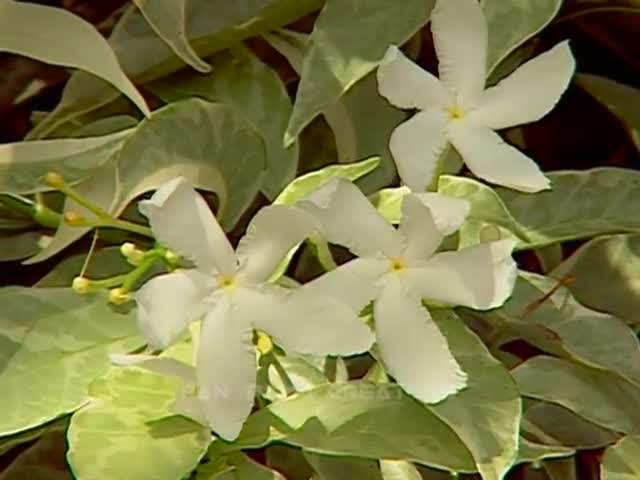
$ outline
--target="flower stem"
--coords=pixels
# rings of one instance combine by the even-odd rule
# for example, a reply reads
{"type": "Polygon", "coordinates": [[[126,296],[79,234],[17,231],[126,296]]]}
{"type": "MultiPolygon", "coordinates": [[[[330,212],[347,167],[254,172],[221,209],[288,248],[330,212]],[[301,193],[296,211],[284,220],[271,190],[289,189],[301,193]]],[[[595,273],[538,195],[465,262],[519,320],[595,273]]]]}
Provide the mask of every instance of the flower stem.
{"type": "Polygon", "coordinates": [[[329,271],[333,270],[338,267],[334,260],[330,251],[329,246],[326,240],[322,238],[316,237],[308,240],[315,250],[317,258],[320,263],[325,270],[325,271],[329,271]]]}
{"type": "Polygon", "coordinates": [[[4,194],[0,194],[0,203],[13,210],[31,218],[36,222],[43,226],[50,228],[57,228],[61,220],[60,214],[39,203],[34,202],[24,197],[13,194],[6,193],[4,194]]]}

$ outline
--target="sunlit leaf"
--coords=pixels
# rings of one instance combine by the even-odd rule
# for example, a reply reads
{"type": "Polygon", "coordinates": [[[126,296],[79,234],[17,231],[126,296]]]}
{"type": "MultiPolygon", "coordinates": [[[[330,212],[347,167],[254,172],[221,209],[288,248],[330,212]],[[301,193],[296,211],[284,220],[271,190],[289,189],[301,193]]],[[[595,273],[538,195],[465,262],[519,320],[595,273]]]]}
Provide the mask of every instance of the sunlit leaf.
{"type": "Polygon", "coordinates": [[[138,7],[153,29],[183,61],[198,71],[204,73],[211,71],[211,66],[202,60],[193,49],[189,43],[185,30],[186,18],[186,0],[132,0],[134,4],[138,7]]]}
{"type": "Polygon", "coordinates": [[[602,480],[636,480],[640,475],[640,437],[634,436],[626,436],[617,444],[607,449],[602,457],[601,470],[601,476],[602,480]]]}
{"type": "Polygon", "coordinates": [[[309,452],[305,452],[305,456],[317,474],[319,480],[340,480],[345,478],[349,478],[365,480],[384,480],[380,472],[378,464],[375,460],[369,459],[346,456],[335,456],[325,455],[309,452]]]}
{"type": "Polygon", "coordinates": [[[389,16],[389,3],[384,0],[328,0],[316,21],[302,66],[302,70],[293,113],[288,126],[284,141],[289,145],[312,119],[334,103],[356,83],[377,67],[389,44],[400,44],[406,41],[427,22],[435,1],[407,0],[389,16]]]}
{"type": "Polygon", "coordinates": [[[8,435],[35,427],[79,408],[88,401],[87,387],[93,379],[105,373],[109,367],[108,352],[124,352],[142,343],[135,335],[135,323],[131,315],[118,314],[111,309],[103,295],[95,294],[81,296],[68,289],[43,289],[9,287],[0,289],[0,300],[3,306],[0,316],[0,390],[4,393],[0,398],[0,407],[4,413],[0,418],[0,435],[8,435]]]}
{"type": "Polygon", "coordinates": [[[422,478],[419,472],[415,466],[409,462],[400,460],[380,460],[379,463],[383,480],[421,480],[422,478]]]}
{"type": "Polygon", "coordinates": [[[105,80],[131,99],[146,116],[150,115],[150,111],[143,98],[121,68],[115,53],[105,39],[92,24],[64,9],[29,3],[6,0],[0,3],[0,50],[27,56],[51,64],[80,69],[105,80]]]}
{"type": "Polygon", "coordinates": [[[561,458],[571,456],[575,453],[574,449],[560,445],[547,445],[530,441],[525,438],[521,437],[519,441],[518,457],[515,464],[537,462],[544,459],[555,458],[561,458]]]}
{"type": "Polygon", "coordinates": [[[298,144],[294,143],[288,148],[284,147],[282,139],[292,108],[291,101],[281,81],[275,71],[260,61],[250,50],[238,46],[210,58],[215,67],[212,73],[204,75],[186,71],[159,80],[149,85],[149,89],[165,101],[171,102],[195,96],[214,102],[229,104],[242,113],[263,137],[267,153],[267,165],[261,189],[272,200],[295,176],[298,164],[298,144]]]}

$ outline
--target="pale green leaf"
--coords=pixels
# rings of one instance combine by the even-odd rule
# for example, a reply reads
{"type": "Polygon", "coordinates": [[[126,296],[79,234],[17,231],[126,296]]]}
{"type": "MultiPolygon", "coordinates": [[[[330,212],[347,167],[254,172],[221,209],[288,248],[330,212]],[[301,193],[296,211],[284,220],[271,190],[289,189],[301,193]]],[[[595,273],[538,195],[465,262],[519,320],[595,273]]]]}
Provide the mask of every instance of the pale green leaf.
{"type": "Polygon", "coordinates": [[[564,458],[547,459],[543,464],[544,471],[546,472],[550,480],[577,480],[576,462],[574,457],[566,457],[564,458]]]}
{"type": "Polygon", "coordinates": [[[80,69],[96,76],[108,82],[128,97],[147,117],[151,114],[142,96],[128,78],[121,68],[115,53],[105,39],[92,24],[64,9],[29,3],[5,0],[0,3],[0,50],[23,55],[50,64],[80,69]]]}
{"type": "Polygon", "coordinates": [[[292,205],[304,196],[317,188],[332,178],[343,178],[353,181],[363,177],[374,170],[378,165],[380,161],[380,157],[373,157],[353,164],[339,165],[332,165],[306,174],[298,177],[287,186],[274,201],[274,203],[292,205]]]}
{"type": "Polygon", "coordinates": [[[640,433],[640,387],[636,386],[624,379],[609,372],[584,366],[561,359],[537,355],[515,368],[512,372],[523,395],[561,405],[597,424],[616,431],[635,434],[640,433]]]}
{"type": "Polygon", "coordinates": [[[562,0],[482,0],[482,5],[488,25],[489,36],[487,64],[489,73],[514,50],[547,26],[556,15],[562,5],[562,0]]]}
{"type": "Polygon", "coordinates": [[[636,234],[595,237],[580,248],[551,274],[554,278],[561,278],[566,275],[574,275],[574,280],[567,286],[577,300],[584,305],[599,311],[608,312],[622,319],[629,324],[637,324],[640,307],[640,284],[637,280],[640,273],[640,235],[636,234]]]}
{"type": "Polygon", "coordinates": [[[0,474],[0,480],[73,480],[72,475],[68,471],[65,459],[65,454],[66,448],[64,431],[55,431],[46,434],[18,455],[16,459],[5,469],[0,474]]]}
{"type": "MultiPolygon", "coordinates": [[[[202,57],[207,57],[245,39],[287,24],[321,7],[323,0],[248,0],[241,2],[230,2],[226,0],[193,0],[187,3],[185,26],[187,39],[195,52],[202,57]]],[[[181,69],[184,65],[164,41],[157,36],[146,20],[135,8],[131,8],[121,18],[109,38],[109,42],[125,72],[139,83],[146,83],[181,69]]],[[[65,87],[62,98],[56,109],[29,134],[29,138],[42,138],[50,135],[60,126],[109,103],[118,98],[116,93],[109,85],[80,72],[73,75],[65,87]]]]}
{"type": "Polygon", "coordinates": [[[571,456],[575,454],[575,449],[561,445],[549,445],[533,442],[525,438],[521,437],[519,441],[518,457],[515,463],[516,464],[537,462],[545,459],[554,458],[561,458],[571,456]]]}
{"type": "Polygon", "coordinates": [[[303,62],[301,76],[293,112],[285,136],[285,143],[291,143],[311,120],[335,102],[360,80],[376,68],[390,44],[401,44],[405,42],[427,22],[435,1],[407,0],[403,2],[402,8],[391,8],[387,0],[328,0],[317,19],[309,41],[309,46],[303,62]]]}
{"type": "Polygon", "coordinates": [[[379,463],[383,480],[421,480],[422,478],[419,472],[415,466],[409,462],[401,460],[380,460],[379,463]]]}
{"type": "Polygon", "coordinates": [[[263,137],[267,153],[267,165],[261,189],[271,201],[295,176],[298,164],[298,144],[296,143],[287,148],[283,146],[282,138],[292,110],[291,102],[282,82],[275,71],[263,63],[249,50],[239,46],[218,54],[211,58],[216,70],[207,75],[184,71],[152,83],[148,86],[151,91],[165,101],[172,102],[193,96],[201,97],[212,102],[219,102],[228,104],[240,111],[263,137]]]}
{"type": "Polygon", "coordinates": [[[47,173],[52,171],[63,175],[67,183],[75,184],[91,176],[97,167],[103,164],[119,149],[123,139],[130,134],[131,130],[106,135],[84,138],[71,138],[47,140],[23,141],[0,145],[0,191],[22,194],[47,191],[52,189],[44,183],[44,178],[47,173]]]}
{"type": "Polygon", "coordinates": [[[608,78],[596,75],[588,74],[580,74],[576,76],[576,83],[609,109],[613,114],[619,118],[627,125],[631,128],[640,129],[640,104],[637,100],[640,90],[629,85],[624,84],[608,78]]]}
{"type": "Polygon", "coordinates": [[[607,449],[602,457],[601,470],[601,476],[602,480],[635,480],[640,477],[640,437],[634,436],[626,436],[617,444],[607,449]]]}
{"type": "MultiPolygon", "coordinates": [[[[298,356],[277,356],[277,359],[286,372],[293,386],[297,392],[304,392],[320,385],[328,383],[328,380],[322,371],[303,358],[298,356]]],[[[263,396],[271,401],[282,399],[286,397],[286,387],[283,382],[274,365],[269,365],[267,375],[269,385],[263,396]]]]}
{"type": "Polygon", "coordinates": [[[202,60],[193,49],[189,43],[185,30],[186,16],[186,0],[132,0],[134,4],[138,7],[153,29],[169,46],[177,56],[196,70],[202,73],[206,73],[211,71],[211,66],[202,60]]]}
{"type": "Polygon", "coordinates": [[[143,342],[134,335],[136,330],[133,315],[124,315],[114,312],[103,295],[95,294],[81,296],[68,289],[44,289],[8,287],[0,290],[0,302],[4,306],[0,315],[0,390],[4,393],[0,398],[0,409],[4,412],[0,419],[0,435],[8,435],[35,427],[77,409],[88,401],[87,387],[93,379],[105,373],[109,367],[108,352],[125,352],[143,342]]]}
{"type": "Polygon", "coordinates": [[[532,195],[503,188],[496,189],[511,214],[521,227],[521,232],[526,236],[527,242],[519,248],[537,248],[559,242],[587,238],[608,233],[640,232],[640,210],[635,206],[640,194],[640,172],[620,168],[602,167],[584,171],[564,171],[552,172],[548,174],[552,184],[552,190],[537,193],[532,195]]]}
{"type": "Polygon", "coordinates": [[[36,231],[26,231],[24,232],[0,232],[0,262],[21,260],[37,253],[40,249],[40,243],[44,235],[36,231]]]}
{"type": "MultiPolygon", "coordinates": [[[[377,169],[365,178],[358,182],[365,192],[373,191],[392,182],[396,174],[396,168],[388,147],[388,140],[393,129],[405,118],[405,114],[394,108],[378,93],[375,73],[372,72],[358,82],[344,95],[322,111],[323,116],[333,132],[337,151],[338,163],[349,163],[357,159],[377,155],[381,156],[381,162],[377,169]]],[[[292,67],[298,74],[302,73],[303,57],[308,44],[308,35],[292,31],[282,30],[263,37],[288,60],[292,67]]]]}
{"type": "Polygon", "coordinates": [[[233,452],[228,455],[227,460],[228,463],[234,470],[214,476],[209,480],[286,480],[284,476],[278,472],[256,462],[243,453],[239,452],[233,452]]]}
{"type": "MultiPolygon", "coordinates": [[[[173,403],[178,385],[178,380],[133,368],[112,367],[106,375],[92,383],[90,392],[91,399],[88,405],[73,415],[67,435],[69,444],[68,461],[77,480],[108,479],[178,479],[195,469],[210,443],[211,435],[207,428],[180,416],[173,416],[169,411],[169,406],[173,403]]],[[[180,350],[180,355],[191,350],[183,345],[177,345],[173,351],[180,350]]]]}
{"type": "MultiPolygon", "coordinates": [[[[119,149],[110,161],[94,172],[94,175],[76,186],[77,191],[94,204],[116,216],[121,214],[127,205],[138,196],[153,189],[179,175],[189,179],[195,187],[216,192],[220,204],[217,214],[223,227],[228,230],[232,228],[257,193],[265,163],[264,146],[260,136],[246,120],[232,107],[222,104],[211,103],[200,99],[192,99],[175,103],[156,111],[150,119],[142,121],[132,134],[124,139],[119,149]]],[[[71,227],[63,223],[58,229],[51,243],[37,255],[29,259],[28,264],[41,261],[60,251],[87,232],[89,228],[71,227]]],[[[67,199],[64,211],[73,210],[92,219],[92,214],[74,201],[67,199]]]]}

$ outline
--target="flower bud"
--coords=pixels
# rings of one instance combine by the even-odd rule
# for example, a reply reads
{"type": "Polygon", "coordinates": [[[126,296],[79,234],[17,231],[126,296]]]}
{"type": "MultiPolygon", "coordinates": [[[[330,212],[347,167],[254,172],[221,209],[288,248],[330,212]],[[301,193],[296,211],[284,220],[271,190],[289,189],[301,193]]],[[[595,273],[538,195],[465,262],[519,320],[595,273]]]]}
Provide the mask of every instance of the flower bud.
{"type": "Polygon", "coordinates": [[[271,352],[273,348],[273,344],[271,338],[267,334],[260,331],[255,332],[257,335],[256,348],[261,355],[265,355],[271,352]]]}
{"type": "Polygon", "coordinates": [[[48,172],[45,177],[45,183],[52,188],[59,189],[63,187],[65,183],[63,177],[59,174],[55,172],[48,172]]]}
{"type": "Polygon", "coordinates": [[[81,294],[86,294],[89,290],[90,285],[90,281],[87,277],[78,276],[73,279],[72,284],[72,288],[76,293],[81,294]]]}
{"type": "Polygon", "coordinates": [[[136,247],[132,242],[126,242],[121,245],[120,252],[127,261],[129,263],[134,266],[139,266],[141,262],[144,255],[144,252],[136,247]]]}
{"type": "Polygon", "coordinates": [[[179,261],[179,257],[176,254],[169,250],[166,250],[165,254],[165,258],[168,263],[172,265],[178,265],[179,261]]]}
{"type": "Polygon", "coordinates": [[[113,304],[118,305],[122,304],[126,302],[131,299],[129,292],[125,289],[121,287],[117,287],[119,288],[114,288],[109,291],[109,296],[108,301],[113,304]]]}
{"type": "Polygon", "coordinates": [[[87,225],[86,219],[76,212],[72,210],[70,210],[64,213],[64,220],[66,224],[72,227],[78,227],[87,225]]]}

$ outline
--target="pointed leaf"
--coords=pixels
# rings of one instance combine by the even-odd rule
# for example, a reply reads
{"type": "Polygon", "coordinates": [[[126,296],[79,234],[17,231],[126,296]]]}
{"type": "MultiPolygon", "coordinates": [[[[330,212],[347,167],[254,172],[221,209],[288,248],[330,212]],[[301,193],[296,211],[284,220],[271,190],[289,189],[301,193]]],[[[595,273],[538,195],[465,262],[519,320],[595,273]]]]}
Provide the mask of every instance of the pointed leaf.
{"type": "Polygon", "coordinates": [[[607,449],[602,457],[601,472],[601,476],[602,480],[632,480],[637,479],[640,475],[640,437],[636,436],[626,436],[617,444],[607,449]]]}

